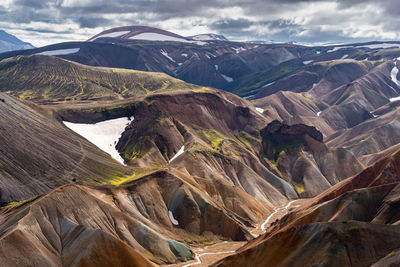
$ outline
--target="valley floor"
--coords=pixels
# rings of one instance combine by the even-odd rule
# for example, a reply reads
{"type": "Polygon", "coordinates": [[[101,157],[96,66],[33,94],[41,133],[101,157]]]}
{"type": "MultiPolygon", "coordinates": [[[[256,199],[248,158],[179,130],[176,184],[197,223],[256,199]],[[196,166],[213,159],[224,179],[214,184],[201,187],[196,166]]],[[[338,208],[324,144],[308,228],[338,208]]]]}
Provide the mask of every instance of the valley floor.
{"type": "MultiPolygon", "coordinates": [[[[226,257],[235,254],[237,250],[238,250],[248,243],[246,242],[232,242],[225,241],[210,245],[206,246],[190,247],[195,254],[195,259],[191,261],[184,262],[184,263],[165,265],[160,265],[163,266],[185,267],[194,266],[205,267],[216,263],[226,257]]],[[[290,212],[308,202],[310,200],[304,199],[298,199],[290,202],[286,205],[276,208],[274,213],[270,215],[264,220],[258,224],[254,229],[250,230],[250,232],[255,239],[267,231],[269,226],[274,222],[279,220],[290,212]],[[266,227],[263,231],[262,227],[266,227]]]]}

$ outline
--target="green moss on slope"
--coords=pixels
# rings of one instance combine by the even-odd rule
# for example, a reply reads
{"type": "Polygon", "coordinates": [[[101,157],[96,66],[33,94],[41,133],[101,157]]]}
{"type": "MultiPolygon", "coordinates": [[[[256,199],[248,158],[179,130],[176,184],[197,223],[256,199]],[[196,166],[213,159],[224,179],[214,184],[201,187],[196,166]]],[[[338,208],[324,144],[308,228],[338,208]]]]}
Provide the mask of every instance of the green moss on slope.
{"type": "Polygon", "coordinates": [[[105,100],[120,99],[136,96],[146,95],[150,92],[170,90],[194,89],[198,87],[173,78],[165,74],[159,73],[152,73],[132,70],[109,68],[89,67],[58,58],[49,56],[32,55],[6,59],[0,62],[0,91],[9,93],[22,99],[31,100],[42,103],[51,103],[63,101],[105,100]]]}

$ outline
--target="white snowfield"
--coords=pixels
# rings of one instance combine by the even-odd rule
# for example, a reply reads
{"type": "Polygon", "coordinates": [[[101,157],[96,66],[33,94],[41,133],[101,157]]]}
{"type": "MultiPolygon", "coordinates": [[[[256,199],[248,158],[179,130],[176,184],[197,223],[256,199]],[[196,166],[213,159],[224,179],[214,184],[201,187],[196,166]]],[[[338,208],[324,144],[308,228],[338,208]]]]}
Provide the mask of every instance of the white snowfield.
{"type": "Polygon", "coordinates": [[[171,58],[165,50],[161,49],[160,52],[160,53],[170,60],[170,61],[175,62],[175,60],[171,58]]]}
{"type": "Polygon", "coordinates": [[[213,37],[207,34],[199,34],[201,35],[194,36],[192,39],[194,40],[201,41],[205,41],[214,40],[213,37]]]}
{"type": "Polygon", "coordinates": [[[235,49],[235,53],[238,54],[241,52],[248,50],[247,49],[243,47],[235,48],[236,47],[231,47],[234,51],[235,49]]]}
{"type": "Polygon", "coordinates": [[[63,49],[47,51],[36,53],[36,55],[49,55],[54,56],[65,55],[72,54],[76,53],[80,51],[80,48],[73,48],[69,49],[63,49]]]}
{"type": "Polygon", "coordinates": [[[213,34],[198,34],[200,35],[193,36],[191,39],[199,41],[208,41],[219,40],[223,40],[220,36],[213,34]]]}
{"type": "Polygon", "coordinates": [[[264,111],[264,109],[257,107],[256,106],[256,110],[260,113],[263,113],[264,111]]]}
{"type": "Polygon", "coordinates": [[[178,157],[182,154],[184,153],[184,146],[182,146],[179,150],[169,161],[169,163],[176,159],[178,157]]]}
{"type": "Polygon", "coordinates": [[[341,46],[339,47],[335,47],[327,51],[328,53],[337,51],[341,49],[349,48],[353,48],[353,46],[341,46]]]}
{"type": "Polygon", "coordinates": [[[220,75],[228,82],[232,82],[233,80],[234,79],[230,77],[223,74],[220,75]]]}
{"type": "Polygon", "coordinates": [[[118,32],[113,32],[105,34],[99,35],[101,36],[96,37],[96,39],[99,38],[107,37],[112,38],[120,37],[121,36],[131,32],[132,31],[116,31],[118,32]]]}
{"type": "Polygon", "coordinates": [[[379,44],[370,44],[354,46],[343,46],[335,47],[327,51],[328,53],[337,51],[341,49],[350,48],[364,48],[377,49],[394,48],[392,47],[400,48],[400,44],[394,43],[381,43],[379,44]]]}
{"type": "Polygon", "coordinates": [[[400,44],[392,43],[383,43],[379,44],[375,44],[365,45],[357,46],[357,48],[362,47],[364,47],[372,49],[376,49],[380,48],[382,49],[396,47],[396,48],[400,48],[400,44]]]}
{"type": "Polygon", "coordinates": [[[303,61],[303,64],[306,65],[307,65],[313,62],[315,60],[309,60],[307,61],[303,61]]]}
{"type": "Polygon", "coordinates": [[[398,100],[400,100],[400,96],[398,97],[396,97],[390,98],[390,102],[400,101],[398,100]]]}
{"type": "Polygon", "coordinates": [[[172,223],[173,224],[177,226],[179,225],[179,223],[174,217],[172,211],[169,210],[168,212],[170,220],[172,223]]]}
{"type": "Polygon", "coordinates": [[[83,137],[111,156],[113,158],[122,164],[124,164],[124,161],[115,147],[121,135],[124,131],[126,127],[131,121],[129,118],[125,117],[123,118],[113,119],[93,124],[75,123],[68,122],[64,121],[64,125],[70,129],[83,137]]]}
{"type": "Polygon", "coordinates": [[[156,33],[150,32],[144,32],[146,33],[141,33],[131,37],[128,38],[131,39],[141,40],[158,41],[173,41],[178,42],[191,43],[191,41],[181,38],[171,36],[163,34],[156,33]]]}
{"type": "Polygon", "coordinates": [[[394,66],[391,72],[391,78],[394,83],[398,86],[400,86],[400,83],[398,79],[397,80],[397,75],[399,71],[396,65],[395,68],[394,66]]]}
{"type": "Polygon", "coordinates": [[[271,82],[261,87],[263,88],[267,87],[275,83],[275,81],[273,82],[271,82]]]}

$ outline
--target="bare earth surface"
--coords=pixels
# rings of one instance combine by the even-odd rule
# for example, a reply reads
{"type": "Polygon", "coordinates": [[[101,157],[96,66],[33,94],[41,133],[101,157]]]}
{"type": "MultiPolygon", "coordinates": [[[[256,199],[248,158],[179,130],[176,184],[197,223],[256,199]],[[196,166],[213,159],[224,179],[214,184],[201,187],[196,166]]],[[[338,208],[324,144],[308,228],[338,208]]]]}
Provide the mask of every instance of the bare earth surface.
{"type": "MultiPolygon", "coordinates": [[[[163,266],[185,267],[194,266],[209,266],[228,256],[235,254],[235,251],[247,243],[245,242],[229,242],[225,241],[209,246],[200,247],[196,248],[192,248],[192,250],[195,254],[195,258],[194,260],[178,264],[162,265],[163,266]]],[[[270,224],[280,219],[288,213],[302,205],[308,199],[303,199],[299,200],[295,200],[290,202],[284,206],[276,208],[275,211],[259,224],[258,224],[256,228],[249,232],[255,237],[259,235],[264,233],[261,227],[263,224],[266,230],[270,225],[270,224]]]]}
{"type": "Polygon", "coordinates": [[[195,259],[191,261],[184,262],[184,263],[168,265],[160,265],[163,266],[186,267],[193,266],[197,266],[199,267],[204,266],[208,266],[218,261],[227,256],[234,254],[236,250],[243,246],[247,242],[225,242],[218,243],[210,246],[206,246],[202,248],[192,248],[192,250],[195,254],[195,259]]]}

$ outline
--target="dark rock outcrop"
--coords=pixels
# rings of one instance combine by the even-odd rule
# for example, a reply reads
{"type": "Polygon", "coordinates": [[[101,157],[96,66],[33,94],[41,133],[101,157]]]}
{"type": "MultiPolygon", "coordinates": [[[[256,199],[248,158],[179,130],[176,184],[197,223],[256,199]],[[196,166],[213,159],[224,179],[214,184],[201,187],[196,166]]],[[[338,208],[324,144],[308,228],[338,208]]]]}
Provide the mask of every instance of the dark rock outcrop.
{"type": "Polygon", "coordinates": [[[321,133],[315,127],[309,126],[302,124],[298,124],[290,126],[275,120],[267,125],[264,129],[261,130],[261,134],[264,153],[269,159],[277,159],[281,151],[286,151],[291,148],[301,146],[307,146],[306,136],[310,137],[315,140],[319,142],[323,142],[323,137],[321,133]]]}

